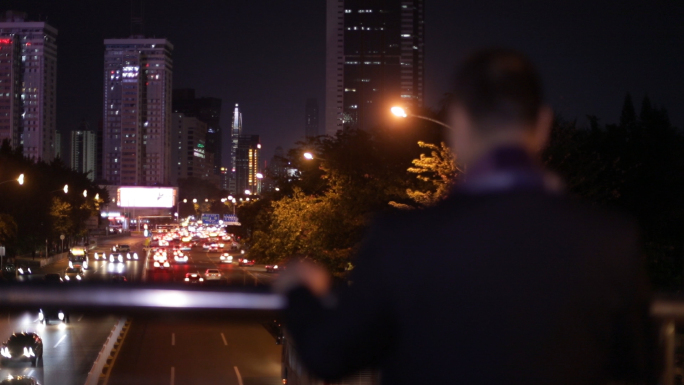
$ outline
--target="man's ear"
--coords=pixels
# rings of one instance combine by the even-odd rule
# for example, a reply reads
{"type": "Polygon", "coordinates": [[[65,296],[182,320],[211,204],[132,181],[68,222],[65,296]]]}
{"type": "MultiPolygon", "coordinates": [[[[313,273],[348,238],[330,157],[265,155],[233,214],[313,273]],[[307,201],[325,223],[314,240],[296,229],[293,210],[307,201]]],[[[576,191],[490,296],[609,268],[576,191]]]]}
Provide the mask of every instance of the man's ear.
{"type": "Polygon", "coordinates": [[[534,143],[534,148],[538,151],[542,151],[546,145],[549,138],[554,116],[553,112],[550,107],[544,105],[540,109],[534,129],[534,135],[533,139],[534,143]]]}

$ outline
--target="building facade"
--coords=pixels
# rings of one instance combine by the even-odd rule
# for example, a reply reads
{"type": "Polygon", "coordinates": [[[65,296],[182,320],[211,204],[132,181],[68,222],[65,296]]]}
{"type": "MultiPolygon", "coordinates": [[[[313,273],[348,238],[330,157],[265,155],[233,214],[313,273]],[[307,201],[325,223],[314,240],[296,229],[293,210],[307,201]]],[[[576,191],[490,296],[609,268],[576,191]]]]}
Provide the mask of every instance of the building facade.
{"type": "Polygon", "coordinates": [[[171,163],[171,139],[172,83],[173,66],[172,57],[173,46],[167,39],[150,39],[142,37],[133,37],[126,39],[105,39],[103,135],[103,178],[111,185],[168,185],[172,174],[171,163]]]}
{"type": "Polygon", "coordinates": [[[261,194],[261,171],[260,167],[261,157],[261,147],[259,135],[240,135],[238,139],[238,147],[236,153],[236,190],[234,193],[240,195],[261,194]]]}
{"type": "Polygon", "coordinates": [[[195,117],[207,125],[206,146],[206,152],[213,157],[213,173],[218,176],[223,165],[222,142],[222,130],[220,124],[222,100],[218,98],[208,97],[196,98],[194,89],[175,89],[173,92],[173,102],[172,107],[174,113],[181,113],[189,117],[195,117]]]}
{"type": "Polygon", "coordinates": [[[239,105],[236,103],[231,123],[231,137],[230,160],[230,168],[231,172],[228,179],[228,191],[234,194],[238,193],[237,177],[236,173],[237,167],[237,155],[239,139],[242,134],[242,114],[239,109],[239,105]]]}
{"type": "Polygon", "coordinates": [[[325,131],[330,136],[345,126],[369,129],[384,122],[392,105],[401,105],[408,108],[418,108],[423,106],[424,82],[424,0],[327,0],[327,27],[325,131]]]}
{"type": "Polygon", "coordinates": [[[178,185],[178,179],[190,178],[192,177],[196,178],[207,179],[218,184],[218,177],[213,172],[213,158],[211,153],[207,153],[206,147],[208,130],[208,125],[196,117],[186,116],[181,113],[174,113],[172,120],[173,141],[171,154],[172,170],[171,184],[178,185]]]}
{"type": "Polygon", "coordinates": [[[94,131],[84,130],[71,131],[70,145],[71,151],[70,163],[71,168],[79,172],[86,173],[89,179],[94,181],[97,177],[96,172],[96,161],[97,155],[96,151],[97,145],[97,135],[94,131]]]}
{"type": "Polygon", "coordinates": [[[23,145],[24,155],[32,159],[50,161],[55,158],[56,146],[56,103],[57,29],[44,22],[27,21],[26,13],[7,11],[0,18],[0,90],[4,90],[0,95],[0,139],[9,139],[13,146],[23,145]]]}
{"type": "Polygon", "coordinates": [[[309,98],[306,102],[305,111],[305,137],[315,137],[319,135],[319,108],[317,99],[313,98],[309,98]]]}

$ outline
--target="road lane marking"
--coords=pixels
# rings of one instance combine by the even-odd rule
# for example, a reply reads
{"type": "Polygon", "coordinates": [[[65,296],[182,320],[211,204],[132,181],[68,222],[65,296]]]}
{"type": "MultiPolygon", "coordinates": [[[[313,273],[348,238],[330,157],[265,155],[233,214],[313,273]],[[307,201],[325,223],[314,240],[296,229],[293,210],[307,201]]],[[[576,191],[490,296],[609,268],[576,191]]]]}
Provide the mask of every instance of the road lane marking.
{"type": "Polygon", "coordinates": [[[83,313],[78,319],[77,321],[79,322],[83,319],[84,315],[83,313]]]}
{"type": "Polygon", "coordinates": [[[234,366],[234,369],[238,380],[238,384],[240,385],[244,385],[243,384],[242,378],[237,366],[234,366]]]}
{"type": "Polygon", "coordinates": [[[175,333],[172,333],[171,345],[174,346],[175,346],[175,333]]]}
{"type": "Polygon", "coordinates": [[[31,375],[35,372],[34,371],[32,368],[28,373],[29,378],[31,376],[33,376],[31,375]]]}
{"type": "Polygon", "coordinates": [[[53,348],[55,348],[65,339],[67,335],[66,334],[62,336],[59,340],[54,346],[53,348]]]}
{"type": "Polygon", "coordinates": [[[171,374],[170,381],[170,385],[174,385],[175,381],[175,368],[173,367],[171,367],[171,374]]]}
{"type": "Polygon", "coordinates": [[[220,333],[223,340],[225,346],[229,345],[227,343],[226,337],[225,339],[224,333],[220,333]]]}

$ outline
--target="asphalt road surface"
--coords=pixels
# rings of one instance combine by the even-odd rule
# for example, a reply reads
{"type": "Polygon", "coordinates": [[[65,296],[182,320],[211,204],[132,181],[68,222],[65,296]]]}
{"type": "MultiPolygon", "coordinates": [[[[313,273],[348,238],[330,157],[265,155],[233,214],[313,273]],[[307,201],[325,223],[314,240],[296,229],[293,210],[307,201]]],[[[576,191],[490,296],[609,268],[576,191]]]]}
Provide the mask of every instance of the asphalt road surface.
{"type": "MultiPolygon", "coordinates": [[[[281,347],[275,343],[275,339],[262,324],[273,320],[246,323],[227,320],[190,320],[179,321],[154,319],[132,319],[132,323],[107,381],[111,384],[180,384],[201,383],[251,385],[281,384],[281,347]]],[[[43,326],[39,323],[37,309],[32,312],[12,313],[0,312],[0,340],[5,341],[13,332],[36,331],[44,340],[44,362],[33,368],[30,363],[18,364],[0,368],[0,380],[10,375],[29,375],[38,379],[42,385],[83,384],[109,333],[121,315],[98,316],[87,314],[71,314],[69,324],[43,326]]],[[[185,273],[192,272],[204,276],[206,269],[220,269],[222,279],[206,283],[211,285],[248,286],[268,285],[275,275],[266,273],[263,266],[241,267],[236,264],[220,264],[220,253],[207,253],[200,248],[189,252],[189,261],[184,264],[173,263],[169,269],[155,269],[142,246],[143,238],[139,236],[124,236],[100,241],[97,248],[90,251],[89,265],[84,274],[84,280],[110,280],[113,273],[124,275],[129,282],[165,282],[184,286],[185,273]],[[121,263],[93,259],[93,252],[110,254],[115,243],[131,245],[131,253],[137,252],[140,260],[121,263]]],[[[42,280],[45,274],[58,273],[63,276],[69,261],[65,259],[36,271],[34,275],[19,278],[26,281],[42,280]]]]}

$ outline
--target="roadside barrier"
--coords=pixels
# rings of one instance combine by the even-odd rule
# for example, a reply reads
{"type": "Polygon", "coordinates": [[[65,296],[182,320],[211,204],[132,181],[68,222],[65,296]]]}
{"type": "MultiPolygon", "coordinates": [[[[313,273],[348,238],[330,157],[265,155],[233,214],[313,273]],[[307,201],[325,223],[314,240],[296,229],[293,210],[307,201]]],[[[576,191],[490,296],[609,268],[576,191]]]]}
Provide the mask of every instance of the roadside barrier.
{"type": "Polygon", "coordinates": [[[106,378],[111,369],[113,358],[117,353],[123,339],[123,334],[127,331],[130,324],[126,317],[122,317],[113,328],[97,357],[90,371],[86,380],[85,385],[96,385],[106,378]]]}

